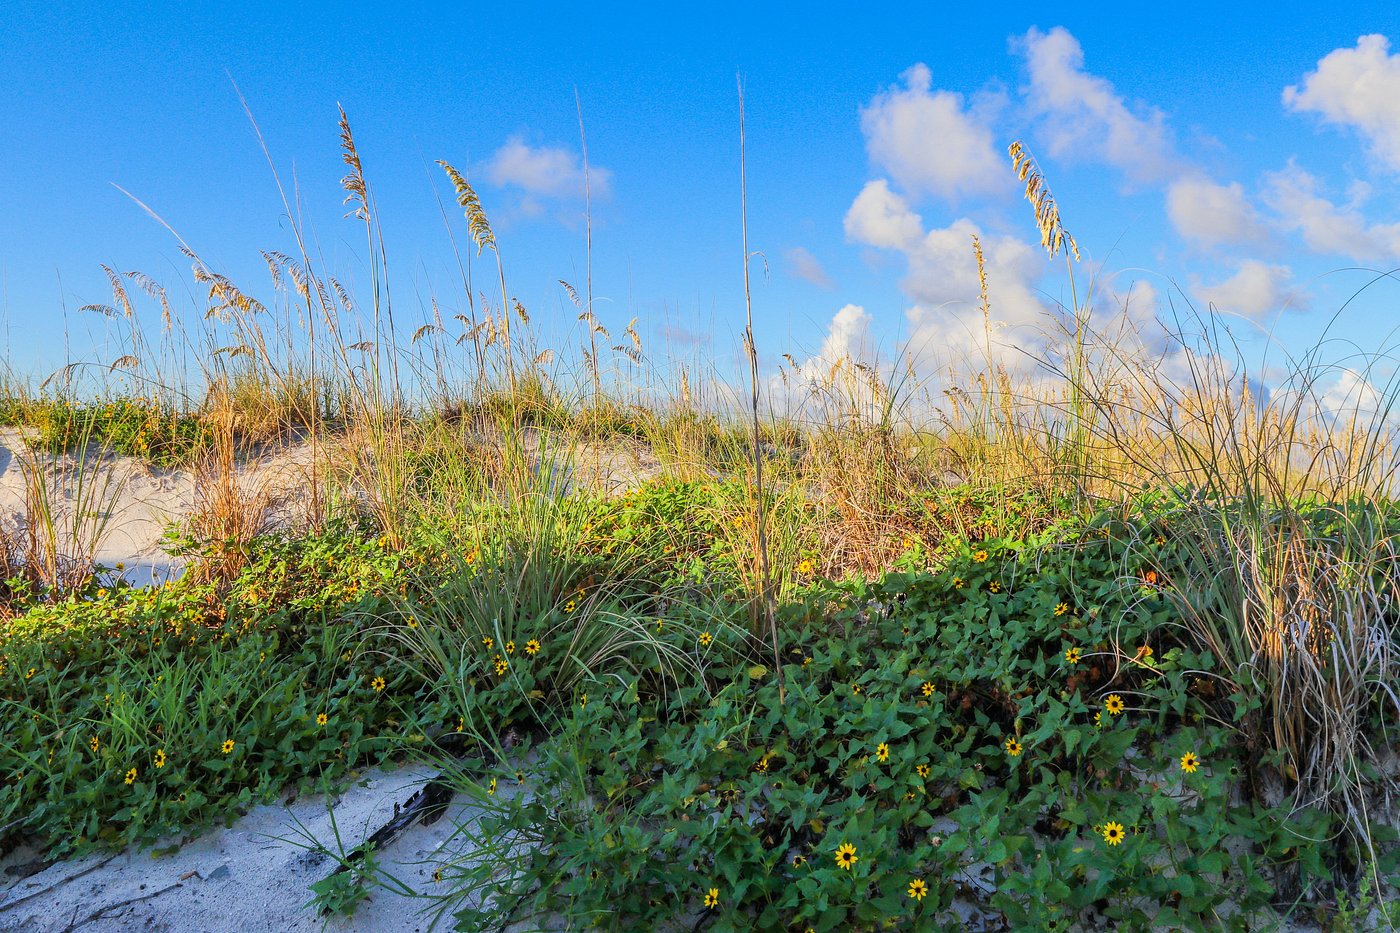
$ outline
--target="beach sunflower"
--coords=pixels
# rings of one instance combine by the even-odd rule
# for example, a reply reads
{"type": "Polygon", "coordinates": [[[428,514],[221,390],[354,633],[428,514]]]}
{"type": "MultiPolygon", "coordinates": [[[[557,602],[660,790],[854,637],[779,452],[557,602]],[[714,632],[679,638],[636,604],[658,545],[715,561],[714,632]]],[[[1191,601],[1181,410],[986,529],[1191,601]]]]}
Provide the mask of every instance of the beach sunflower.
{"type": "Polygon", "coordinates": [[[221,746],[222,753],[226,755],[231,753],[235,747],[235,742],[231,739],[226,739],[221,746]]]}
{"type": "Polygon", "coordinates": [[[701,633],[698,640],[701,647],[708,647],[713,641],[713,637],[709,630],[701,633]]]}
{"type": "Polygon", "coordinates": [[[1120,823],[1114,822],[1110,822],[1105,824],[1102,830],[1102,835],[1106,843],[1116,846],[1122,842],[1125,837],[1124,826],[1120,823]]]}
{"type": "Polygon", "coordinates": [[[1198,756],[1194,752],[1188,751],[1180,757],[1180,766],[1183,771],[1187,773],[1193,773],[1198,770],[1200,763],[1198,756]]]}
{"type": "Polygon", "coordinates": [[[158,749],[155,754],[153,760],[154,766],[159,769],[164,767],[167,759],[163,749],[158,749]]]}
{"type": "Polygon", "coordinates": [[[887,762],[889,757],[890,751],[888,743],[878,743],[876,756],[878,761],[882,763],[887,762]]]}
{"type": "Polygon", "coordinates": [[[125,779],[125,783],[129,785],[133,784],[137,778],[138,773],[136,768],[132,767],[126,772],[125,779]]]}
{"type": "Polygon", "coordinates": [[[836,851],[835,856],[836,865],[845,870],[850,870],[858,859],[856,847],[849,843],[842,843],[836,851]]]}
{"type": "Polygon", "coordinates": [[[1122,712],[1125,708],[1125,704],[1121,696],[1117,694],[1110,694],[1106,699],[1104,705],[1105,711],[1112,715],[1116,715],[1122,712]]]}
{"type": "Polygon", "coordinates": [[[719,892],[718,888],[710,887],[704,897],[704,906],[708,909],[713,909],[717,907],[719,903],[719,892]]]}
{"type": "Polygon", "coordinates": [[[917,878],[910,881],[907,891],[907,895],[916,901],[920,901],[928,894],[928,885],[922,880],[917,878]]]}
{"type": "Polygon", "coordinates": [[[1014,737],[1009,737],[1004,744],[1007,754],[1012,757],[1016,757],[1020,755],[1023,749],[1021,743],[1014,737]]]}
{"type": "Polygon", "coordinates": [[[1071,647],[1065,651],[1064,658],[1067,663],[1072,664],[1077,664],[1081,658],[1081,649],[1077,647],[1071,647]]]}
{"type": "Polygon", "coordinates": [[[327,714],[323,713],[319,713],[316,718],[317,726],[324,726],[328,723],[328,718],[327,714]]]}
{"type": "Polygon", "coordinates": [[[382,692],[386,686],[386,680],[381,676],[376,676],[371,680],[371,685],[375,692],[382,692]]]}
{"type": "Polygon", "coordinates": [[[539,640],[531,639],[526,644],[524,649],[527,655],[532,656],[538,654],[541,650],[541,646],[539,640]]]}

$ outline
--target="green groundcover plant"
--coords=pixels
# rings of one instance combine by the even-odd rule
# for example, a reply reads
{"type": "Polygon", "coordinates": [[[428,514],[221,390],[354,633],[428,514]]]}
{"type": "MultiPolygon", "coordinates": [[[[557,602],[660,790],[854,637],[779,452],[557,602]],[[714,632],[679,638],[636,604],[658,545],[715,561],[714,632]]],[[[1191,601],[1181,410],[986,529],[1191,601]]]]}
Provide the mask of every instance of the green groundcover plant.
{"type": "MultiPolygon", "coordinates": [[[[1079,541],[989,542],[968,547],[939,574],[892,574],[875,583],[820,587],[786,610],[785,700],[780,703],[775,675],[729,630],[674,629],[704,667],[704,681],[674,690],[648,675],[578,693],[534,758],[530,774],[540,791],[495,802],[480,837],[515,841],[510,859],[456,866],[456,883],[482,896],[454,911],[460,929],[488,929],[513,920],[561,915],[613,929],[651,929],[687,916],[714,929],[957,929],[971,912],[1016,929],[1065,929],[1084,924],[1122,928],[1254,929],[1355,868],[1360,855],[1341,844],[1331,814],[1267,803],[1246,792],[1245,776],[1256,765],[1237,741],[1236,722],[1251,711],[1248,702],[1224,695],[1211,659],[1184,645],[1152,558],[1104,528],[1079,541]]],[[[1130,539],[1164,548],[1166,537],[1139,526],[1130,539]]],[[[1382,871],[1396,870],[1391,836],[1386,843],[1382,871]]]]}
{"type": "MultiPolygon", "coordinates": [[[[1269,800],[1257,783],[1276,763],[1239,740],[1260,700],[1233,688],[1214,658],[1195,649],[1171,599],[1172,549],[1189,546],[1159,502],[1141,516],[1051,525],[1043,504],[947,493],[908,502],[896,570],[872,581],[823,582],[803,544],[781,612],[782,700],[769,646],[752,642],[741,584],[742,539],[730,534],[743,505],[736,486],[661,481],[614,500],[582,495],[549,513],[552,531],[522,543],[509,505],[483,503],[460,525],[413,528],[395,549],[373,525],[343,520],[312,536],[260,538],[251,565],[227,586],[187,581],[136,591],[105,575],[57,601],[22,599],[0,631],[0,825],[7,840],[29,835],[61,851],[144,843],[226,819],[289,788],[322,788],[394,756],[434,757],[485,809],[463,832],[493,857],[438,866],[428,898],[462,930],[490,929],[516,919],[641,930],[684,920],[716,929],[951,929],[975,917],[1016,929],[1121,928],[1250,929],[1334,897],[1360,875],[1395,883],[1394,833],[1374,826],[1374,852],[1361,852],[1330,811],[1269,800]]],[[[1383,709],[1363,711],[1371,734],[1384,737],[1383,709]]]]}

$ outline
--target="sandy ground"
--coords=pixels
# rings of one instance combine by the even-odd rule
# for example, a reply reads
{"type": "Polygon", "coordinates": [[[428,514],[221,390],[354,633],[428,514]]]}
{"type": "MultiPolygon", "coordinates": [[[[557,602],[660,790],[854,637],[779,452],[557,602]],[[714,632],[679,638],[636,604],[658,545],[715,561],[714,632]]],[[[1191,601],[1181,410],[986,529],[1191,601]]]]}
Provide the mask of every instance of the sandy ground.
{"type": "MultiPolygon", "coordinates": [[[[156,468],[133,458],[105,457],[93,469],[77,470],[71,457],[55,458],[30,454],[21,429],[0,428],[0,528],[19,532],[28,520],[27,481],[35,463],[48,486],[60,540],[71,538],[77,516],[78,538],[86,538],[95,561],[110,568],[121,564],[123,576],[135,586],[147,586],[181,574],[181,561],[168,555],[161,546],[168,526],[189,516],[198,505],[198,478],[193,470],[156,468]],[[82,531],[102,525],[100,536],[82,531]]],[[[270,517],[274,527],[295,527],[311,481],[313,462],[311,445],[302,442],[237,465],[239,488],[251,499],[260,492],[273,503],[270,517]]],[[[573,451],[565,482],[617,493],[661,472],[656,459],[639,447],[582,445],[573,451]]],[[[323,471],[327,460],[351,455],[322,447],[323,471]]],[[[79,559],[83,546],[69,546],[70,558],[79,559]]],[[[539,445],[530,437],[526,445],[537,451],[539,445]]]]}
{"type": "MultiPolygon", "coordinates": [[[[0,428],[0,528],[21,531],[32,512],[27,505],[28,476],[37,472],[46,484],[61,542],[77,538],[86,543],[63,548],[74,559],[89,546],[96,562],[108,567],[122,566],[122,575],[136,586],[146,586],[180,574],[184,566],[161,547],[168,526],[186,518],[198,506],[197,477],[192,470],[158,469],[133,458],[104,457],[80,470],[72,457],[35,456],[28,450],[22,430],[0,428]]],[[[238,465],[238,483],[247,495],[261,490],[280,506],[274,510],[274,519],[290,517],[307,484],[311,468],[310,447],[302,444],[238,465]]]]}
{"type": "MultiPolygon", "coordinates": [[[[0,931],[31,933],[155,931],[202,931],[206,933],[321,930],[377,933],[417,933],[430,929],[432,902],[378,890],[349,917],[321,917],[309,904],[309,885],[331,874],[337,862],[286,840],[303,836],[297,824],[330,847],[335,845],[331,814],[348,849],[357,844],[393,817],[395,803],[401,804],[434,773],[419,765],[392,771],[370,771],[338,797],[310,796],[290,804],[257,806],[230,827],[208,831],[169,855],[155,856],[149,851],[127,850],[117,854],[104,853],[58,862],[19,880],[15,875],[39,866],[40,853],[25,847],[0,860],[0,931]]],[[[473,819],[473,809],[456,799],[447,814],[429,826],[413,825],[380,852],[380,865],[420,893],[441,888],[433,879],[434,867],[462,842],[451,838],[455,824],[473,819]]],[[[452,929],[450,916],[437,929],[452,929]]]]}

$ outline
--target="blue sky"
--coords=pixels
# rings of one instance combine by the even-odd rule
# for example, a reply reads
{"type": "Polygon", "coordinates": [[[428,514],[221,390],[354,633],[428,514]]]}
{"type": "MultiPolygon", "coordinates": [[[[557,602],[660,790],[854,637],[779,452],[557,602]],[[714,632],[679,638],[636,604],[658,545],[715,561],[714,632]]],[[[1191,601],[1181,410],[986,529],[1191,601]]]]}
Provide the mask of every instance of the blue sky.
{"type": "MultiPolygon", "coordinates": [[[[1136,320],[1184,301],[1218,305],[1243,332],[1262,326],[1293,350],[1303,349],[1372,273],[1400,266],[1400,53],[1400,14],[1394,4],[1278,5],[1060,5],[1048,12],[947,5],[853,17],[850,7],[706,7],[693,13],[618,6],[243,4],[207,9],[186,4],[14,4],[0,10],[0,297],[10,366],[40,375],[72,358],[109,358],[119,345],[81,305],[112,300],[100,264],[148,273],[172,289],[178,313],[196,321],[205,308],[171,236],[113,186],[119,185],[157,210],[210,264],[258,294],[270,290],[258,250],[292,246],[275,185],[230,79],[242,90],[285,180],[296,178],[318,246],[339,276],[361,288],[367,280],[360,229],[342,216],[336,104],[347,109],[385,227],[399,319],[415,326],[431,293],[450,309],[461,297],[435,197],[449,192],[432,160],[445,158],[469,174],[495,224],[511,286],[554,342],[569,340],[572,317],[557,279],[581,283],[585,264],[575,90],[582,101],[593,180],[595,310],[616,332],[634,316],[649,349],[732,365],[743,318],[739,231],[736,72],[747,85],[750,246],[767,257],[769,276],[755,263],[754,309],[765,360],[790,352],[799,361],[913,345],[931,364],[969,352],[980,323],[969,235],[979,233],[990,264],[993,315],[1008,346],[1035,351],[1038,314],[1067,293],[1061,264],[1047,262],[1005,156],[1008,142],[1024,138],[1047,174],[1067,225],[1086,255],[1077,275],[1097,274],[1104,309],[1127,300],[1136,320]]],[[[1396,287],[1382,282],[1349,307],[1335,333],[1375,350],[1396,323],[1396,287]]]]}

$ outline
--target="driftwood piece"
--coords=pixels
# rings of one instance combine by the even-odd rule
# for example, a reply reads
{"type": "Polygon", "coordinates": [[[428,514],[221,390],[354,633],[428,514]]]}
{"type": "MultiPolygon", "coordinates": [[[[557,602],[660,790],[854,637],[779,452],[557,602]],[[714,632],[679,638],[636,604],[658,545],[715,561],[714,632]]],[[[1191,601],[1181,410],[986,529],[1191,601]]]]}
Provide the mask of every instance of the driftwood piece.
{"type": "Polygon", "coordinates": [[[349,870],[353,864],[363,860],[368,852],[382,848],[415,823],[430,825],[443,816],[453,796],[453,791],[441,774],[429,780],[420,790],[413,793],[403,805],[395,802],[393,817],[345,856],[329,878],[349,870]]]}

